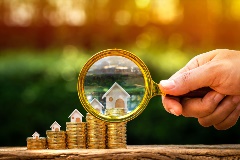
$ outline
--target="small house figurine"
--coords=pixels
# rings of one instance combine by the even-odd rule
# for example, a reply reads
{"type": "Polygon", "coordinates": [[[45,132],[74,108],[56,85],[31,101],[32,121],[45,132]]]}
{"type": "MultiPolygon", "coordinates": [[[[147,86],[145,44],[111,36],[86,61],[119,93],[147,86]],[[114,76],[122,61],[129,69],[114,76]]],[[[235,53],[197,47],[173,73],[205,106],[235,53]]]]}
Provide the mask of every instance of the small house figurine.
{"type": "Polygon", "coordinates": [[[102,113],[102,110],[104,107],[95,97],[90,103],[94,109],[101,113],[102,113]]]}
{"type": "Polygon", "coordinates": [[[34,139],[38,140],[40,135],[38,132],[34,132],[33,136],[32,134],[33,139],[34,139]]]}
{"type": "Polygon", "coordinates": [[[70,118],[70,122],[82,122],[82,117],[84,117],[76,108],[69,116],[68,118],[70,118]]]}
{"type": "Polygon", "coordinates": [[[52,131],[60,131],[60,127],[62,127],[55,121],[50,127],[52,131]]]}
{"type": "Polygon", "coordinates": [[[116,81],[112,86],[102,97],[103,98],[101,99],[106,98],[106,109],[117,108],[124,108],[127,112],[127,100],[130,96],[116,81]]]}

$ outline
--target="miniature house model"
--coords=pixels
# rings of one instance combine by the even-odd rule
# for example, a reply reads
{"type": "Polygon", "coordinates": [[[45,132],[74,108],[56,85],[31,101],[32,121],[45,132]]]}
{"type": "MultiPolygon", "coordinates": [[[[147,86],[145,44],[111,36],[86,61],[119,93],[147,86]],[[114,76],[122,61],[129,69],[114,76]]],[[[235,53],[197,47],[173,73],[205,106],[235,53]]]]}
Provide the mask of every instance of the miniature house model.
{"type": "Polygon", "coordinates": [[[106,109],[117,108],[125,108],[126,112],[127,110],[127,100],[130,96],[119,84],[115,82],[109,90],[103,95],[102,99],[105,98],[106,98],[106,109]]]}
{"type": "Polygon", "coordinates": [[[62,127],[55,121],[50,127],[52,131],[60,131],[60,127],[62,127]]]}
{"type": "Polygon", "coordinates": [[[38,140],[40,135],[38,132],[34,132],[33,136],[32,134],[33,139],[34,139],[38,140]]]}
{"type": "Polygon", "coordinates": [[[93,108],[101,113],[102,113],[102,110],[104,107],[95,97],[90,103],[93,108]]]}
{"type": "Polygon", "coordinates": [[[76,108],[69,116],[68,118],[70,118],[70,122],[82,122],[82,117],[84,117],[76,108]]]}

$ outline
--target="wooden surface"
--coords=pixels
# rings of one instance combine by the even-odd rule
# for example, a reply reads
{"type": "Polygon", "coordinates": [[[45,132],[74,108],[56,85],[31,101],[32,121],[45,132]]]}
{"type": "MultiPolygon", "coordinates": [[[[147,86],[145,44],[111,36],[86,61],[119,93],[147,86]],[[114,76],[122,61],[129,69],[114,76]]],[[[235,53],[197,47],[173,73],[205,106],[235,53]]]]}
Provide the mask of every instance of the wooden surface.
{"type": "Polygon", "coordinates": [[[55,150],[48,150],[50,149],[42,150],[27,150],[26,147],[0,147],[0,160],[5,159],[66,159],[125,159],[185,159],[190,159],[205,160],[212,159],[210,160],[221,159],[228,159],[240,160],[240,145],[145,145],[143,146],[130,146],[126,149],[77,149],[55,150]]]}

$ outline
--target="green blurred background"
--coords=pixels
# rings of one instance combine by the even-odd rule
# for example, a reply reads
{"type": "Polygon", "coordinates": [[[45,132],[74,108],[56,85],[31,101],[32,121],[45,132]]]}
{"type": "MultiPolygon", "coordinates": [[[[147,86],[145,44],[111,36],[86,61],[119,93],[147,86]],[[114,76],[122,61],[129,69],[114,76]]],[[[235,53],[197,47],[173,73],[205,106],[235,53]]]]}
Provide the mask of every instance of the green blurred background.
{"type": "MultiPolygon", "coordinates": [[[[84,116],[86,112],[81,105],[78,97],[76,88],[78,73],[88,58],[99,51],[110,48],[119,48],[128,50],[139,56],[148,66],[154,81],[158,82],[162,79],[166,79],[187,63],[195,55],[218,48],[240,49],[240,1],[234,0],[136,0],[129,1],[125,0],[117,1],[103,0],[0,0],[0,116],[1,120],[0,135],[0,146],[26,146],[26,138],[32,135],[36,130],[41,136],[45,136],[45,132],[55,120],[65,129],[65,122],[69,121],[68,116],[76,107],[84,116]]],[[[240,143],[240,129],[239,122],[233,127],[225,131],[217,131],[213,127],[205,128],[200,126],[195,118],[176,117],[164,111],[160,96],[151,99],[149,104],[142,114],[128,123],[127,134],[128,144],[207,144],[240,143]]]]}

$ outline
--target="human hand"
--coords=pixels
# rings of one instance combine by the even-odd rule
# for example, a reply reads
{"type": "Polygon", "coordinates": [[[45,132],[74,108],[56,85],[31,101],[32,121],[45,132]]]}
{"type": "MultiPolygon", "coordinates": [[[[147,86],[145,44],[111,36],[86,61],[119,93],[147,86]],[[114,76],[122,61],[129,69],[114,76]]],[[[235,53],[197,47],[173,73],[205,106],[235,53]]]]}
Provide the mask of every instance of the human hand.
{"type": "Polygon", "coordinates": [[[234,125],[237,121],[239,117],[240,113],[240,72],[238,68],[240,61],[240,51],[235,51],[223,49],[218,49],[199,55],[195,57],[187,63],[187,65],[177,72],[167,80],[162,80],[159,86],[162,92],[171,95],[175,96],[179,96],[202,87],[209,87],[213,89],[202,98],[184,98],[182,99],[175,97],[162,96],[162,101],[164,106],[167,111],[175,115],[182,115],[186,117],[193,117],[198,118],[199,123],[203,126],[207,127],[213,125],[217,129],[222,130],[227,129],[234,125]]]}

